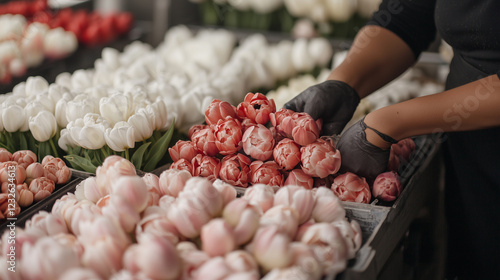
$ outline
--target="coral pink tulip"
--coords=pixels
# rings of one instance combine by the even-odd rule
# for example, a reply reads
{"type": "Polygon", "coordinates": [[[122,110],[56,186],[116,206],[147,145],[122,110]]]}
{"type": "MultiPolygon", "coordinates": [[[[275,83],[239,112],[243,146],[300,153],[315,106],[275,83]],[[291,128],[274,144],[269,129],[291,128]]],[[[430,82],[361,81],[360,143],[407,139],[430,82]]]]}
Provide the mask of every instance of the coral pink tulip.
{"type": "Polygon", "coordinates": [[[287,206],[294,208],[297,212],[298,216],[298,221],[299,225],[309,220],[311,217],[315,204],[315,200],[311,191],[299,186],[285,186],[279,189],[276,193],[274,199],[274,206],[280,205],[287,206]]]}
{"type": "Polygon", "coordinates": [[[62,184],[67,182],[71,177],[71,172],[62,159],[53,157],[49,155],[43,159],[42,164],[44,171],[44,176],[52,180],[57,184],[62,184]]]}
{"type": "Polygon", "coordinates": [[[276,162],[272,161],[263,162],[261,161],[255,161],[250,164],[251,176],[251,180],[252,184],[265,184],[273,186],[282,186],[284,182],[283,176],[279,170],[280,168],[276,162]]]}
{"type": "Polygon", "coordinates": [[[30,206],[33,202],[34,200],[34,196],[32,192],[28,189],[21,189],[23,190],[19,191],[19,196],[18,201],[17,201],[20,207],[26,207],[30,206]]]}
{"type": "Polygon", "coordinates": [[[181,260],[174,245],[169,241],[161,237],[149,234],[145,234],[138,244],[133,244],[128,248],[123,257],[123,261],[125,268],[134,274],[140,273],[149,279],[169,279],[173,280],[178,278],[181,273],[181,260]]]}
{"type": "Polygon", "coordinates": [[[275,142],[271,131],[263,125],[259,124],[258,125],[250,127],[246,130],[244,134],[242,139],[243,143],[243,149],[247,155],[257,160],[264,161],[268,160],[273,154],[273,150],[275,142]]]}
{"type": "Polygon", "coordinates": [[[287,179],[286,179],[284,184],[285,186],[289,185],[293,185],[302,187],[306,189],[312,189],[314,184],[314,179],[310,176],[305,173],[302,169],[293,169],[288,175],[287,179]]]}
{"type": "Polygon", "coordinates": [[[250,119],[248,118],[243,118],[241,121],[241,125],[243,133],[244,131],[245,133],[247,129],[253,126],[255,126],[258,124],[256,123],[250,119]]]}
{"type": "Polygon", "coordinates": [[[371,199],[371,192],[368,184],[365,178],[360,177],[353,173],[347,172],[347,173],[340,175],[334,179],[334,181],[331,187],[335,195],[339,197],[343,201],[347,201],[363,203],[369,203],[371,199]]]}
{"type": "Polygon", "coordinates": [[[294,141],[300,145],[305,146],[310,144],[314,142],[319,136],[319,129],[315,121],[311,116],[306,113],[296,113],[291,117],[294,118],[294,127],[292,131],[292,136],[294,141]]]}
{"type": "Polygon", "coordinates": [[[11,218],[15,217],[19,214],[21,209],[20,208],[19,204],[13,199],[8,197],[10,196],[6,193],[0,193],[0,212],[3,216],[2,220],[4,218],[11,218]]]}
{"type": "Polygon", "coordinates": [[[203,129],[209,128],[209,126],[207,125],[193,125],[189,130],[188,132],[188,136],[190,140],[194,140],[193,139],[192,137],[194,133],[203,129]]]}
{"type": "Polygon", "coordinates": [[[261,217],[260,222],[261,228],[270,225],[274,225],[278,226],[279,231],[288,235],[291,239],[295,237],[299,224],[299,215],[298,211],[294,208],[289,206],[280,205],[276,205],[270,209],[261,217]]]}
{"type": "Polygon", "coordinates": [[[211,181],[215,181],[219,176],[221,165],[220,160],[216,158],[202,155],[203,154],[199,154],[192,159],[193,173],[194,176],[199,176],[204,177],[211,181]]]}
{"type": "Polygon", "coordinates": [[[217,124],[213,126],[215,141],[216,146],[220,154],[225,155],[229,155],[237,153],[242,147],[242,132],[241,123],[237,119],[230,118],[223,120],[219,120],[217,124]]]}
{"type": "Polygon", "coordinates": [[[15,185],[24,183],[25,179],[26,179],[27,175],[25,168],[17,163],[16,161],[9,161],[7,162],[1,163],[0,168],[0,181],[3,182],[7,182],[17,184],[15,185]],[[14,181],[9,181],[10,178],[14,178],[14,181]],[[11,175],[13,174],[14,176],[11,175]]]}
{"type": "Polygon", "coordinates": [[[182,158],[188,160],[186,161],[190,161],[198,154],[198,150],[194,144],[190,141],[185,141],[179,140],[175,145],[168,149],[171,158],[173,162],[177,161],[182,158]]]}
{"type": "Polygon", "coordinates": [[[201,230],[201,234],[202,250],[212,257],[219,256],[223,256],[228,253],[232,251],[236,248],[236,239],[235,234],[231,226],[223,219],[218,218],[212,220],[208,223],[203,226],[201,230]]]}
{"type": "Polygon", "coordinates": [[[384,201],[392,201],[396,199],[400,195],[402,190],[402,186],[399,175],[396,173],[391,171],[389,172],[382,173],[377,176],[373,184],[372,190],[373,196],[380,199],[384,201]]]}
{"type": "Polygon", "coordinates": [[[163,171],[160,175],[159,180],[159,187],[162,195],[168,195],[173,197],[177,197],[178,195],[183,189],[187,181],[192,177],[190,173],[184,170],[172,169],[163,171]]]}
{"type": "Polygon", "coordinates": [[[334,147],[333,142],[329,139],[323,137],[308,145],[301,148],[301,156],[302,168],[305,173],[313,177],[325,178],[329,175],[337,173],[340,168],[341,163],[341,159],[340,152],[334,147]]]}
{"type": "Polygon", "coordinates": [[[236,108],[227,102],[215,99],[210,104],[205,112],[205,120],[208,125],[215,125],[220,120],[224,120],[227,118],[235,118],[237,117],[236,112],[236,108]]]}
{"type": "Polygon", "coordinates": [[[276,268],[283,268],[289,266],[292,261],[292,253],[290,247],[291,239],[287,234],[280,232],[279,227],[274,225],[259,228],[252,242],[252,252],[260,266],[266,271],[276,268]]]}
{"type": "Polygon", "coordinates": [[[278,143],[274,149],[273,152],[274,159],[279,166],[286,170],[291,170],[301,162],[301,156],[300,147],[297,143],[290,139],[286,138],[278,143]]]}
{"type": "Polygon", "coordinates": [[[218,154],[219,152],[218,146],[216,144],[216,138],[213,130],[209,127],[203,129],[201,129],[193,133],[191,138],[192,142],[198,150],[199,151],[208,156],[214,156],[218,154]]]}
{"type": "Polygon", "coordinates": [[[29,188],[32,193],[33,191],[34,197],[34,201],[37,202],[49,196],[54,191],[55,187],[55,182],[45,177],[40,177],[35,179],[30,183],[29,188]]]}
{"type": "Polygon", "coordinates": [[[188,171],[191,176],[193,173],[193,167],[191,162],[181,158],[177,161],[172,163],[170,167],[171,170],[175,170],[173,169],[180,170],[188,171]]]}
{"type": "Polygon", "coordinates": [[[247,187],[250,180],[251,173],[250,168],[251,160],[243,154],[237,154],[224,157],[221,164],[221,169],[219,175],[222,180],[232,185],[242,187],[247,187]]]}
{"type": "Polygon", "coordinates": [[[260,213],[264,213],[270,209],[273,205],[274,201],[274,191],[272,187],[267,185],[261,184],[257,184],[247,189],[246,188],[243,198],[249,201],[253,205],[257,206],[260,212],[260,213]]]}
{"type": "Polygon", "coordinates": [[[252,94],[254,93],[248,93],[245,97],[244,101],[237,106],[237,113],[240,118],[246,117],[259,124],[266,125],[269,121],[269,115],[276,112],[276,106],[273,99],[268,100],[266,96],[260,93],[252,94]]]}
{"type": "Polygon", "coordinates": [[[37,158],[36,154],[29,150],[20,150],[22,151],[17,151],[12,154],[12,160],[18,162],[20,166],[21,166],[25,169],[32,163],[37,162],[37,158]]]}
{"type": "Polygon", "coordinates": [[[44,169],[42,164],[37,162],[35,162],[31,164],[26,168],[26,183],[28,183],[28,184],[34,179],[44,176],[44,169]]]}
{"type": "Polygon", "coordinates": [[[0,162],[4,162],[11,161],[12,159],[12,155],[9,151],[4,148],[0,148],[0,162]]]}
{"type": "Polygon", "coordinates": [[[332,222],[337,220],[344,219],[346,212],[342,205],[341,201],[334,193],[331,189],[324,187],[320,187],[314,190],[315,204],[312,214],[312,218],[317,222],[332,222]]]}
{"type": "Polygon", "coordinates": [[[293,138],[292,133],[294,126],[295,128],[295,123],[293,117],[292,117],[295,113],[294,111],[286,109],[281,109],[277,112],[272,114],[270,114],[270,120],[272,124],[275,128],[278,133],[284,137],[293,138]]]}
{"type": "Polygon", "coordinates": [[[260,217],[259,210],[254,206],[246,199],[239,198],[232,201],[224,208],[223,213],[223,217],[234,230],[236,245],[241,245],[250,241],[253,236],[257,230],[259,226],[259,221],[260,217]]]}

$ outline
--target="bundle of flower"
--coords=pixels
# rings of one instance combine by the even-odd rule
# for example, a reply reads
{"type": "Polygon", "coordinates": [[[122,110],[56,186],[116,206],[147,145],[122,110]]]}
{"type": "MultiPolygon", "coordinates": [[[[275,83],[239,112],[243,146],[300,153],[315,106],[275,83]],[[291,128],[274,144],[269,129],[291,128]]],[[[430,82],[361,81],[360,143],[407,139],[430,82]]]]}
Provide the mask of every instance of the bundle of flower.
{"type": "Polygon", "coordinates": [[[31,218],[24,229],[16,228],[16,244],[11,248],[7,231],[0,240],[0,278],[7,279],[8,254],[13,252],[16,257],[16,279],[204,279],[292,279],[320,279],[324,275],[334,275],[346,269],[347,261],[355,256],[362,243],[361,229],[356,221],[347,221],[346,213],[339,200],[328,187],[310,190],[297,186],[287,186],[274,193],[272,187],[261,184],[248,188],[244,196],[237,199],[234,187],[219,180],[212,182],[205,178],[191,176],[189,172],[181,170],[166,170],[159,177],[150,173],[141,178],[135,175],[136,171],[132,163],[120,157],[110,156],[97,171],[96,177],[87,178],[77,188],[75,194],[68,194],[56,201],[50,213],[42,211],[31,218]]]}
{"type": "Polygon", "coordinates": [[[77,49],[78,45],[77,37],[72,32],[68,32],[61,28],[51,28],[49,25],[37,22],[29,23],[27,19],[21,15],[15,15],[7,14],[5,15],[0,15],[0,44],[0,74],[0,83],[7,84],[11,82],[12,77],[20,77],[26,74],[27,68],[38,66],[43,62],[46,57],[50,59],[60,59],[65,57],[72,53],[77,49]]]}
{"type": "Polygon", "coordinates": [[[57,185],[66,183],[71,177],[71,172],[62,159],[49,156],[44,157],[41,163],[37,162],[37,156],[32,152],[28,150],[17,151],[12,154],[6,150],[0,147],[0,180],[1,184],[0,203],[0,219],[11,218],[17,216],[23,208],[29,207],[33,202],[38,202],[51,195],[57,185]]]}

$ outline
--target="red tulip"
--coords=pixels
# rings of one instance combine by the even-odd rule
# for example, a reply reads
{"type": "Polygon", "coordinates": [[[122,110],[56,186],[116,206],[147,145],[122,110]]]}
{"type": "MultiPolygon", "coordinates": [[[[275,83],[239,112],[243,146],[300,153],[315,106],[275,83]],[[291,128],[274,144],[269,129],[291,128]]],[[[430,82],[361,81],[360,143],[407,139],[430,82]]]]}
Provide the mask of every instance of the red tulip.
{"type": "Polygon", "coordinates": [[[377,176],[373,184],[372,190],[373,196],[380,199],[384,201],[392,201],[396,199],[401,193],[402,189],[402,185],[400,181],[400,178],[397,173],[391,171],[389,172],[382,173],[377,176]]]}
{"type": "Polygon", "coordinates": [[[246,117],[259,124],[266,125],[269,121],[269,114],[276,112],[276,107],[273,99],[269,100],[268,101],[267,97],[260,93],[252,94],[254,93],[248,93],[245,97],[244,102],[240,103],[237,108],[237,113],[240,118],[246,117]]]}
{"type": "Polygon", "coordinates": [[[371,194],[369,186],[365,179],[352,173],[348,172],[335,178],[331,188],[335,194],[343,201],[347,201],[363,203],[369,203],[371,198],[371,194]]]}
{"type": "Polygon", "coordinates": [[[224,120],[228,118],[236,118],[236,108],[229,103],[224,101],[222,101],[215,99],[210,104],[205,112],[205,120],[208,125],[215,125],[217,124],[219,120],[224,120]]]}
{"type": "Polygon", "coordinates": [[[311,189],[313,188],[314,180],[311,176],[307,175],[302,169],[293,169],[289,174],[284,184],[285,186],[289,185],[293,185],[300,186],[307,189],[311,189]]]}
{"type": "Polygon", "coordinates": [[[251,174],[251,180],[252,184],[264,184],[274,186],[282,186],[284,182],[283,176],[279,170],[280,168],[276,162],[272,161],[263,162],[261,161],[255,161],[250,164],[251,174]]]}
{"type": "Polygon", "coordinates": [[[329,175],[337,173],[340,168],[341,163],[341,159],[340,152],[335,148],[332,140],[323,137],[318,139],[313,143],[308,145],[301,148],[301,156],[302,168],[305,173],[313,177],[325,178],[329,175]]]}
{"type": "Polygon", "coordinates": [[[301,160],[301,156],[300,147],[297,143],[290,139],[286,138],[278,143],[274,149],[273,152],[274,159],[279,166],[286,170],[290,170],[294,168],[298,164],[299,164],[301,160]]]}
{"type": "Polygon", "coordinates": [[[184,141],[180,140],[172,147],[168,149],[171,158],[174,162],[179,160],[179,159],[183,158],[189,161],[191,161],[198,153],[198,151],[195,145],[190,141],[184,141]]]}
{"type": "Polygon", "coordinates": [[[243,154],[237,154],[233,155],[227,156],[223,158],[219,175],[222,180],[234,186],[247,187],[251,177],[250,168],[251,160],[243,154]]]}
{"type": "Polygon", "coordinates": [[[268,160],[273,154],[273,150],[275,142],[271,131],[263,125],[259,124],[258,125],[250,127],[246,130],[244,134],[242,139],[243,143],[243,148],[246,154],[255,159],[263,161],[268,160]]]}
{"type": "Polygon", "coordinates": [[[219,120],[217,124],[214,127],[214,132],[216,148],[218,149],[220,154],[227,155],[234,154],[240,150],[242,146],[242,132],[241,123],[235,119],[229,118],[225,120],[219,120]]]}
{"type": "Polygon", "coordinates": [[[208,156],[215,156],[219,152],[218,148],[216,144],[216,139],[214,133],[214,131],[210,128],[208,127],[194,132],[191,139],[193,143],[197,148],[200,151],[204,154],[208,156]]]}
{"type": "Polygon", "coordinates": [[[219,178],[219,174],[221,166],[220,160],[216,158],[203,155],[199,154],[192,159],[193,172],[193,176],[199,176],[204,177],[208,179],[213,182],[215,179],[219,178]]]}

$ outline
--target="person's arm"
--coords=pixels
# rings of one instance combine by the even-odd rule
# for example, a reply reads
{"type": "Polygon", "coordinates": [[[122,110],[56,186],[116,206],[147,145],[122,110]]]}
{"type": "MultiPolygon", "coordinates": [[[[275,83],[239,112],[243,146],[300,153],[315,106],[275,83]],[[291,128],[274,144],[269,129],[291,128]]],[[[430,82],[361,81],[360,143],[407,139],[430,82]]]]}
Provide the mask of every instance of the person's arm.
{"type": "MultiPolygon", "coordinates": [[[[473,130],[500,126],[500,80],[498,75],[492,75],[476,81],[456,88],[432,95],[417,98],[382,108],[367,115],[365,119],[366,124],[391,137],[398,140],[413,136],[432,133],[473,130]]],[[[381,148],[388,148],[390,144],[382,140],[372,130],[366,129],[366,136],[368,141],[381,148]]]]}
{"type": "Polygon", "coordinates": [[[329,75],[328,80],[337,80],[342,81],[353,87],[361,99],[394,79],[410,67],[415,61],[415,56],[412,50],[405,41],[392,32],[382,27],[373,25],[367,25],[359,31],[344,61],[329,75]]]}

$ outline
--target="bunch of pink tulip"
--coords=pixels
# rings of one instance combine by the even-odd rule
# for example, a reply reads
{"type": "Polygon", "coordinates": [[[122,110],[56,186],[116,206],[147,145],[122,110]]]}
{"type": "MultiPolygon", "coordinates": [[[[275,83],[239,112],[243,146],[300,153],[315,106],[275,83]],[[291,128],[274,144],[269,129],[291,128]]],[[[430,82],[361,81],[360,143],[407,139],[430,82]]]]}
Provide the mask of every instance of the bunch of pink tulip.
{"type": "MultiPolygon", "coordinates": [[[[54,191],[56,184],[62,184],[67,182],[71,177],[71,172],[62,159],[50,156],[46,156],[41,163],[37,162],[37,157],[32,151],[26,150],[18,151],[12,154],[4,148],[0,148],[0,177],[1,187],[0,202],[5,198],[15,198],[15,215],[19,214],[22,207],[29,207],[33,202],[37,202],[49,196],[54,191]],[[15,184],[15,188],[11,187],[15,184]]],[[[6,207],[1,206],[3,202],[0,206],[0,219],[7,217],[13,217],[6,207]]]]}
{"type": "Polygon", "coordinates": [[[328,138],[319,138],[321,127],[321,121],[316,121],[306,113],[297,113],[290,110],[283,109],[276,111],[275,103],[259,93],[248,93],[242,103],[235,107],[227,102],[215,100],[211,103],[205,112],[205,118],[207,125],[196,125],[191,128],[189,133],[190,141],[178,141],[169,151],[171,157],[174,162],[170,168],[188,171],[191,175],[205,177],[213,181],[218,178],[234,186],[245,187],[256,184],[266,184],[280,187],[286,185],[299,185],[309,189],[313,187],[315,178],[320,179],[337,173],[341,165],[340,153],[335,147],[332,140],[328,138]]]}

